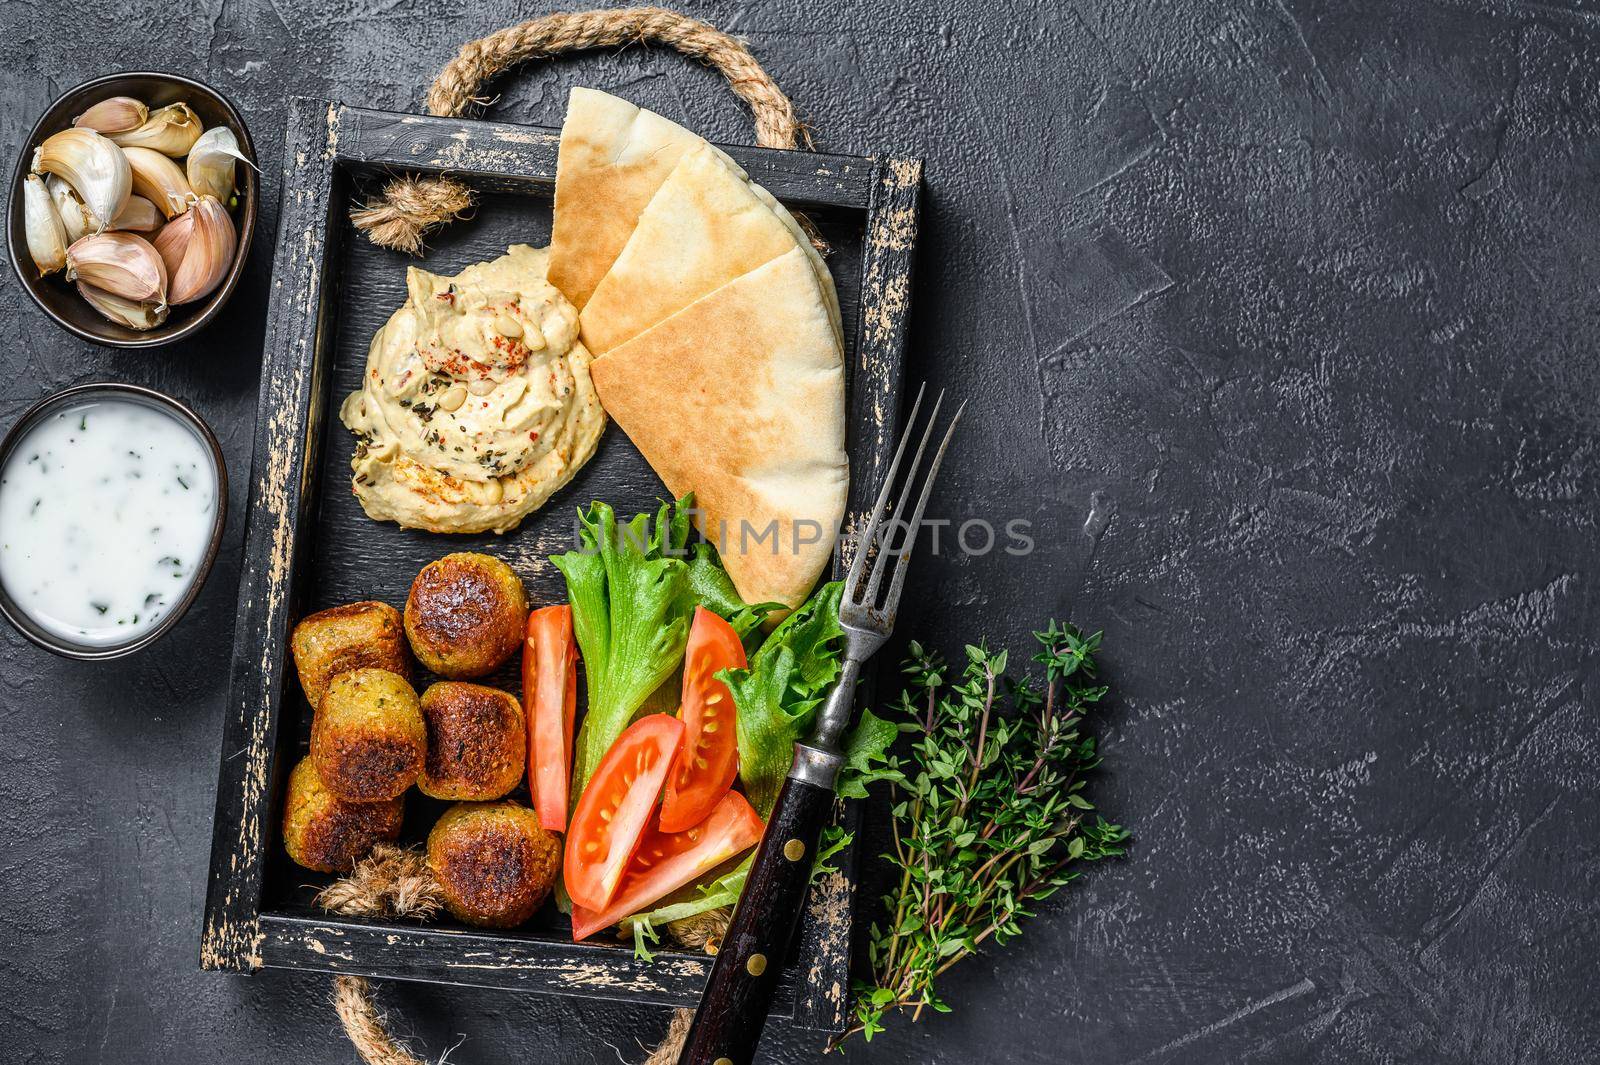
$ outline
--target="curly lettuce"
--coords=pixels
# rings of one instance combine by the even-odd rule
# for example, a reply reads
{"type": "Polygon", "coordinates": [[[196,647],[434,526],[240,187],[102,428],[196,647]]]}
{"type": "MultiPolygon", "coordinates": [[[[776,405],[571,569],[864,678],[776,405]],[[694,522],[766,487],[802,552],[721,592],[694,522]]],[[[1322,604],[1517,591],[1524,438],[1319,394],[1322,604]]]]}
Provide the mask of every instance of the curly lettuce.
{"type": "Polygon", "coordinates": [[[764,820],[769,816],[792,762],[795,743],[810,730],[815,714],[839,673],[844,635],[837,616],[842,585],[830,581],[777,627],[751,658],[747,669],[722,670],[717,676],[729,687],[736,707],[740,773],[747,797],[764,820]]]}
{"type": "MultiPolygon", "coordinates": [[[[750,658],[749,668],[725,670],[717,674],[728,686],[736,705],[741,779],[747,798],[765,821],[769,817],[793,760],[794,744],[810,731],[817,711],[839,674],[844,636],[837,617],[841,588],[837,582],[825,585],[771,633],[750,658]]],[[[643,954],[655,927],[737,902],[753,859],[747,855],[733,870],[675,893],[654,909],[632,918],[636,947],[643,954]]],[[[847,761],[837,789],[843,797],[864,797],[865,784],[882,776],[884,756],[898,734],[897,727],[865,710],[840,745],[847,761]]]]}
{"type": "Polygon", "coordinates": [[[773,605],[750,606],[741,601],[714,551],[706,544],[688,547],[692,495],[673,503],[664,503],[653,516],[648,511],[620,524],[610,506],[596,501],[579,513],[579,548],[550,559],[565,577],[576,637],[582,653],[587,689],[587,708],[574,745],[572,787],[574,803],[610,746],[642,710],[662,702],[668,710],[676,706],[677,694],[672,685],[680,670],[694,607],[702,604],[725,618],[743,638],[756,630],[773,605]]]}
{"type": "MultiPolygon", "coordinates": [[[[588,706],[575,743],[572,779],[574,803],[611,744],[641,712],[676,708],[686,636],[696,604],[723,616],[747,644],[749,668],[721,671],[736,706],[740,779],[747,797],[763,820],[769,818],[793,759],[794,744],[810,731],[817,711],[839,674],[844,640],[837,616],[842,585],[828,582],[763,639],[761,621],[781,604],[745,605],[711,545],[688,547],[691,495],[619,525],[611,508],[597,501],[580,514],[580,549],[551,558],[565,577],[587,681],[588,706]]],[[[734,866],[686,887],[629,921],[641,950],[659,925],[736,903],[752,862],[747,854],[734,866]]],[[[842,796],[860,796],[896,732],[895,727],[866,712],[844,741],[847,765],[839,787],[842,796]]]]}

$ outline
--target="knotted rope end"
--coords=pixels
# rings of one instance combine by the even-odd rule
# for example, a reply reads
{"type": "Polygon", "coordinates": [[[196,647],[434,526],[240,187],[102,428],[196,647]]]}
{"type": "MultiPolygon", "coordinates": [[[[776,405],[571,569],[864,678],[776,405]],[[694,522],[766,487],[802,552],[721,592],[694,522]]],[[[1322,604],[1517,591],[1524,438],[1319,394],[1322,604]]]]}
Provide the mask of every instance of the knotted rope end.
{"type": "Polygon", "coordinates": [[[354,225],[377,245],[418,256],[423,249],[425,234],[430,230],[461,217],[473,207],[473,195],[466,185],[451,178],[403,176],[392,180],[378,197],[351,211],[350,216],[354,225]]]}

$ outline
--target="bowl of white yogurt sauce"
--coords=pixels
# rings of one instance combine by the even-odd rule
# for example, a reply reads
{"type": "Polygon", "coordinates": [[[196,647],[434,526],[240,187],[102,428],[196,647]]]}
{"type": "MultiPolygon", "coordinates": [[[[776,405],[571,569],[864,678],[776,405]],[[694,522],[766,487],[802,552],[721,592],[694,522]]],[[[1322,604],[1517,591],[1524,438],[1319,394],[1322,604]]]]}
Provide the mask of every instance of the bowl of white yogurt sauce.
{"type": "Polygon", "coordinates": [[[225,525],[228,490],[224,458],[210,427],[182,402],[149,389],[117,382],[79,385],[50,396],[28,409],[0,442],[0,613],[30,641],[61,656],[85,660],[115,659],[148,646],[175,625],[199,593],[217,553],[225,525]]]}

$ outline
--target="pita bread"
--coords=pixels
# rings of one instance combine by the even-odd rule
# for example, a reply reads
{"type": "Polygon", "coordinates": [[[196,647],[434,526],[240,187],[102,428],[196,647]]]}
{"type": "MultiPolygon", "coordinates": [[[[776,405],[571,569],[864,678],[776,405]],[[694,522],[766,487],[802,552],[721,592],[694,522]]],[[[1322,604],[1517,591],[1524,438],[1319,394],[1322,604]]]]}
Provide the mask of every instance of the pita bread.
{"type": "Polygon", "coordinates": [[[604,92],[575,87],[571,93],[559,145],[549,279],[580,311],[626,243],[641,212],[684,155],[705,143],[701,137],[653,113],[604,92]]]}
{"type": "Polygon", "coordinates": [[[841,347],[809,257],[791,241],[788,250],[738,277],[597,358],[589,371],[603,406],[639,448],[673,495],[695,492],[701,530],[715,544],[738,591],[748,603],[775,601],[791,606],[800,604],[829,563],[845,506],[849,475],[845,443],[844,371],[841,347]]]}
{"type": "Polygon", "coordinates": [[[583,341],[597,355],[621,344],[725,284],[796,248],[795,236],[756,194],[750,182],[723,162],[709,145],[685,156],[640,215],[636,229],[581,313],[583,341]]]}

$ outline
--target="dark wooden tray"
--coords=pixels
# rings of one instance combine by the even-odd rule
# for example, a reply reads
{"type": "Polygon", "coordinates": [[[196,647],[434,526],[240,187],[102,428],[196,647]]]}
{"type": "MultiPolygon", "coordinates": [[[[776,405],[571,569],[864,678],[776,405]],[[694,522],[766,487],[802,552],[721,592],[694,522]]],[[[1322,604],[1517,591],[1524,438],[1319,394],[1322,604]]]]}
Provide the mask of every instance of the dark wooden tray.
{"type": "MultiPolygon", "coordinates": [[[[508,243],[547,244],[559,131],[536,127],[386,113],[314,101],[292,101],[284,154],[283,195],[259,402],[229,701],[225,718],[201,966],[236,971],[276,967],[692,1006],[710,967],[706,956],[663,951],[649,964],[636,961],[630,948],[605,942],[571,943],[569,925],[551,908],[515,932],[489,932],[443,921],[398,924],[330,916],[313,907],[312,896],[329,879],[293,866],[280,846],[281,801],[287,773],[306,748],[311,713],[288,660],[286,636],[304,612],[371,597],[399,605],[420,566],[450,550],[484,550],[507,560],[523,577],[536,604],[564,600],[564,583],[545,557],[572,544],[575,509],[591,499],[604,499],[624,514],[654,506],[665,490],[621,431],[610,427],[597,454],[572,483],[510,535],[445,537],[367,520],[347,488],[353,440],[336,419],[339,401],[360,379],[371,335],[405,299],[405,257],[373,247],[348,223],[348,208],[395,172],[450,173],[476,186],[483,200],[473,219],[456,223],[434,237],[425,264],[442,273],[500,254],[508,243]]],[[[722,146],[778,199],[805,213],[827,239],[845,327],[852,481],[849,515],[860,515],[886,464],[895,429],[921,175],[920,160],[848,157],[722,146]]],[[[814,884],[798,947],[774,1014],[809,1028],[837,1030],[844,1024],[855,889],[848,855],[839,872],[814,884]]],[[[414,795],[408,801],[405,840],[421,840],[440,805],[414,795]]]]}

